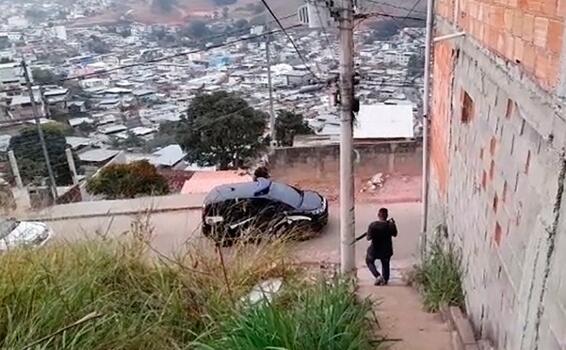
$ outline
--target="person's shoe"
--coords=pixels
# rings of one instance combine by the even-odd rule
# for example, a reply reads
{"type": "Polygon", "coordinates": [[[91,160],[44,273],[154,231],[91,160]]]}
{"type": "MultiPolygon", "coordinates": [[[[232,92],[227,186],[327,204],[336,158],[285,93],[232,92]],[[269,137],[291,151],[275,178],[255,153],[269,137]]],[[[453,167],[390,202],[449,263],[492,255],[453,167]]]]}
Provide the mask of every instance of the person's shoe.
{"type": "Polygon", "coordinates": [[[382,286],[385,282],[381,276],[380,276],[378,277],[377,277],[374,283],[375,286],[382,286]]]}

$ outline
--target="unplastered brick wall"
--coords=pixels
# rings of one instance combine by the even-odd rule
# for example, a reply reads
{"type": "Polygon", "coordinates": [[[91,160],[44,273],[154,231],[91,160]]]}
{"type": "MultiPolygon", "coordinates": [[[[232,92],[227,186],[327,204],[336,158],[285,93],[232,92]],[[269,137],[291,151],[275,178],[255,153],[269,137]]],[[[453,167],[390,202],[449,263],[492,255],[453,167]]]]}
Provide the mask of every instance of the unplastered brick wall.
{"type": "Polygon", "coordinates": [[[433,88],[433,96],[436,96],[431,102],[433,113],[430,129],[431,135],[430,141],[431,145],[431,164],[437,176],[440,195],[445,198],[448,181],[448,168],[449,160],[448,156],[449,130],[446,126],[450,124],[450,120],[451,102],[449,96],[452,96],[452,83],[454,72],[454,57],[456,52],[450,42],[442,42],[435,46],[435,56],[433,70],[434,81],[433,88]]]}
{"type": "Polygon", "coordinates": [[[456,23],[458,27],[480,42],[482,46],[510,62],[519,65],[523,71],[536,79],[545,90],[552,91],[559,83],[559,78],[561,51],[563,46],[564,18],[566,11],[566,0],[443,0],[437,4],[437,15],[456,23]]]}
{"type": "MultiPolygon", "coordinates": [[[[434,204],[430,218],[443,218],[443,222],[429,222],[429,226],[445,224],[453,241],[462,252],[465,271],[464,281],[467,309],[479,334],[494,341],[498,349],[526,349],[556,350],[566,348],[566,273],[563,267],[566,262],[566,204],[562,206],[566,171],[564,153],[566,129],[566,116],[561,115],[559,103],[539,81],[501,64],[502,57],[480,46],[481,42],[471,38],[454,42],[451,46],[436,46],[431,118],[431,141],[431,196],[445,205],[434,204]],[[447,61],[447,47],[452,51],[452,74],[447,76],[438,66],[447,61]],[[444,168],[448,176],[445,190],[440,184],[445,175],[437,170],[444,168]],[[445,136],[434,140],[435,134],[445,136]],[[445,164],[434,165],[447,159],[445,164]]],[[[451,32],[451,24],[437,24],[437,36],[451,32]]]]}

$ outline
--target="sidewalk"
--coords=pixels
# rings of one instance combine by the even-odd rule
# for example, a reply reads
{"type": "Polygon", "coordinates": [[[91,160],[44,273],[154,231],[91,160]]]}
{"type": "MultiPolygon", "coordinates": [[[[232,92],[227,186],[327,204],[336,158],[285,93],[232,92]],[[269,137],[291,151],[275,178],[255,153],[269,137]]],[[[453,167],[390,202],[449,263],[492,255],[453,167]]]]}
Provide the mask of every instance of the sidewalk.
{"type": "Polygon", "coordinates": [[[122,215],[131,215],[148,211],[155,213],[195,209],[201,210],[204,197],[204,195],[186,195],[179,194],[174,195],[155,197],[147,197],[123,200],[110,200],[94,201],[74,203],[53,206],[36,213],[29,214],[25,219],[32,220],[41,220],[45,221],[87,218],[122,215]]]}
{"type": "Polygon", "coordinates": [[[391,279],[388,286],[382,286],[378,287],[373,285],[374,278],[365,267],[358,266],[358,295],[362,298],[368,297],[375,302],[374,307],[374,313],[377,317],[380,328],[376,330],[377,337],[392,340],[385,343],[385,348],[392,350],[452,350],[451,339],[451,333],[447,324],[442,321],[440,315],[424,312],[419,294],[412,288],[407,286],[402,278],[403,271],[409,266],[407,261],[392,261],[391,279]]]}

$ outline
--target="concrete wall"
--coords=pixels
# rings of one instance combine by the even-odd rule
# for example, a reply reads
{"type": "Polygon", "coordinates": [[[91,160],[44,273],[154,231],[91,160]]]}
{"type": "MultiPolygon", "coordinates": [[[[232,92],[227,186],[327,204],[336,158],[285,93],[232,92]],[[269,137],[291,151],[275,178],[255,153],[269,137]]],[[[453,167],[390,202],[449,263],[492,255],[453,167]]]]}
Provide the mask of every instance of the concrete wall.
{"type": "Polygon", "coordinates": [[[469,33],[468,37],[436,45],[431,118],[431,173],[429,235],[438,224],[446,225],[451,238],[462,251],[465,273],[464,282],[467,310],[479,334],[492,340],[499,349],[533,349],[550,350],[566,348],[566,245],[566,207],[563,193],[566,170],[564,151],[566,144],[566,116],[560,94],[560,56],[562,45],[562,12],[558,12],[561,1],[534,0],[511,1],[463,1],[439,0],[437,11],[436,36],[463,29],[469,33]],[[527,46],[535,50],[534,59],[524,52],[527,46]],[[531,15],[535,24],[530,28],[531,15]],[[452,26],[455,19],[458,29],[452,26]]]}
{"type": "MultiPolygon", "coordinates": [[[[339,145],[279,148],[269,157],[270,171],[275,178],[282,179],[292,178],[295,182],[315,177],[322,180],[338,183],[339,179],[339,164],[340,154],[339,145]]],[[[379,142],[355,145],[356,161],[356,166],[355,170],[357,178],[369,178],[377,173],[412,176],[421,174],[422,154],[421,146],[415,141],[382,141],[379,142]]]]}

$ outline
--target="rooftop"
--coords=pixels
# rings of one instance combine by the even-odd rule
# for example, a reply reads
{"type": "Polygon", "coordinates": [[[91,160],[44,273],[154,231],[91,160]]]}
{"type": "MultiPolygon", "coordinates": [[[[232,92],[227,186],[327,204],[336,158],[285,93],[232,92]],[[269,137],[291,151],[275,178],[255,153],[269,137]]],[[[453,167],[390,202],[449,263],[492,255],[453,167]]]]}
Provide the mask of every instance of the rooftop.
{"type": "Polygon", "coordinates": [[[78,155],[80,160],[84,162],[95,163],[99,163],[108,161],[118,154],[120,152],[116,150],[102,149],[92,149],[79,154],[78,155]]]}

